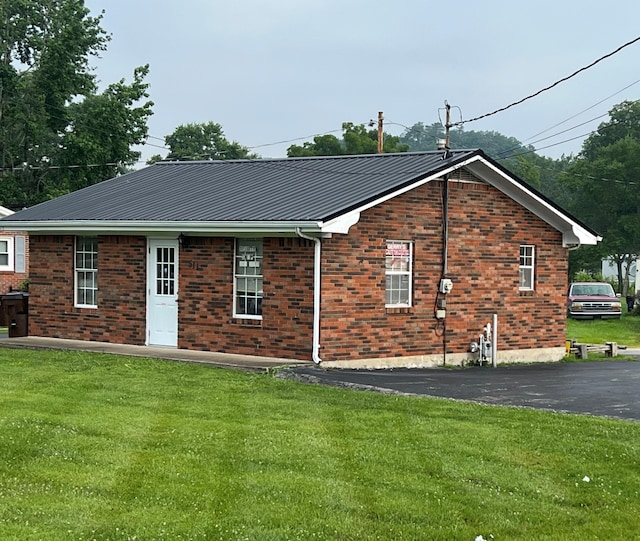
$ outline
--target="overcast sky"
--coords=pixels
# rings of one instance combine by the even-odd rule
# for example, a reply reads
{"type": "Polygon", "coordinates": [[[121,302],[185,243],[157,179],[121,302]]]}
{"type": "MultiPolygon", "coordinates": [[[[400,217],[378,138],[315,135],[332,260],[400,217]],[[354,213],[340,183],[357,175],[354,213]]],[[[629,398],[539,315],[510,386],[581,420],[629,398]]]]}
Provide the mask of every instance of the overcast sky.
{"type": "MultiPolygon", "coordinates": [[[[221,124],[227,138],[249,147],[264,157],[285,157],[288,145],[304,143],[304,136],[333,132],[339,137],[342,122],[365,123],[384,112],[386,132],[397,135],[418,121],[428,125],[443,119],[444,100],[452,105],[453,121],[468,120],[506,106],[548,86],[640,36],[640,2],[636,0],[539,0],[533,3],[510,0],[460,0],[456,2],[353,0],[89,0],[85,1],[94,16],[104,9],[103,28],[113,36],[107,51],[98,59],[92,59],[101,87],[123,78],[130,83],[134,67],[150,63],[150,95],[155,104],[149,123],[150,143],[163,146],[163,138],[181,124],[213,121],[221,124]]],[[[579,152],[584,135],[597,127],[614,104],[640,98],[640,41],[558,86],[508,110],[465,125],[466,130],[496,131],[537,147],[539,153],[553,158],[579,152]],[[535,142],[565,130],[569,131],[539,142],[535,142]]],[[[143,158],[167,151],[148,145],[143,148],[143,158]]]]}

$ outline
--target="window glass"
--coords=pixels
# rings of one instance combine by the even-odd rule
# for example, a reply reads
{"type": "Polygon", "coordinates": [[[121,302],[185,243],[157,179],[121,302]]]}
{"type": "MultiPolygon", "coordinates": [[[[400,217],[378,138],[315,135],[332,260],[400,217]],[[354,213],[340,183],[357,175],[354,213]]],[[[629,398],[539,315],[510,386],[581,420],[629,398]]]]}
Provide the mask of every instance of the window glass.
{"type": "Polygon", "coordinates": [[[0,238],[0,270],[7,271],[13,270],[13,260],[11,252],[12,250],[12,239],[8,238],[0,238]]]}
{"type": "Polygon", "coordinates": [[[97,307],[97,293],[98,289],[97,280],[98,266],[97,268],[98,242],[96,237],[76,237],[76,249],[75,260],[76,264],[75,273],[75,304],[79,306],[86,306],[97,307]]]}
{"type": "Polygon", "coordinates": [[[235,292],[234,315],[242,317],[260,317],[262,313],[263,283],[263,244],[261,239],[236,239],[236,246],[234,270],[235,284],[235,292]]]}
{"type": "Polygon", "coordinates": [[[387,307],[404,307],[411,306],[412,284],[412,243],[408,241],[387,241],[385,259],[386,285],[386,299],[385,303],[387,307]]]}
{"type": "Polygon", "coordinates": [[[176,271],[175,248],[171,247],[158,247],[156,250],[156,295],[175,295],[176,287],[176,271]]]}
{"type": "Polygon", "coordinates": [[[534,269],[535,247],[532,245],[520,245],[520,262],[519,267],[520,277],[520,290],[534,290],[534,269]]]}

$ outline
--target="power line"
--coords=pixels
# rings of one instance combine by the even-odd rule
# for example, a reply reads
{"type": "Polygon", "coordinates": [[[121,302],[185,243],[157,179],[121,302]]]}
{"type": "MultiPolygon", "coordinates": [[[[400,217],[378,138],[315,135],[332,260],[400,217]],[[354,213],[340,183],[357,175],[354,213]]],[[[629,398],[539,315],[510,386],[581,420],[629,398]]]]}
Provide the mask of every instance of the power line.
{"type": "MultiPolygon", "coordinates": [[[[146,134],[144,142],[138,143],[135,145],[143,145],[150,146],[166,150],[170,150],[168,147],[146,142],[147,139],[152,139],[165,142],[165,138],[162,138],[146,134]]],[[[97,133],[108,135],[112,135],[112,132],[107,130],[84,124],[83,129],[97,133]]],[[[69,123],[73,122],[73,119],[67,118],[48,112],[47,115],[51,118],[69,123]]],[[[57,105],[49,104],[46,106],[50,109],[55,109],[62,113],[68,113],[68,108],[56,106],[57,105]]],[[[19,103],[18,101],[11,99],[7,99],[7,103],[19,103]]],[[[70,105],[79,105],[75,102],[70,105]]]]}
{"type": "MultiPolygon", "coordinates": [[[[601,126],[587,133],[549,145],[542,147],[540,147],[514,154],[508,157],[515,157],[535,152],[556,146],[582,138],[584,138],[599,132],[603,132],[618,126],[618,123],[611,123],[605,126],[601,126]]],[[[607,115],[608,113],[576,126],[562,131],[557,134],[541,139],[540,141],[545,140],[565,132],[570,131],[587,123],[607,115]]],[[[640,120],[640,114],[630,117],[632,121],[640,120]]],[[[498,160],[508,159],[506,155],[505,157],[497,157],[498,160]]],[[[631,103],[636,103],[640,100],[636,100],[631,103]]],[[[505,154],[511,151],[506,151],[501,154],[505,154]]],[[[511,149],[516,150],[517,148],[511,149]]]]}
{"type": "Polygon", "coordinates": [[[639,41],[640,41],[640,35],[634,39],[622,45],[613,51],[599,58],[588,65],[581,68],[569,75],[538,91],[517,101],[496,110],[468,120],[462,120],[451,125],[456,126],[475,121],[491,116],[504,111],[510,108],[539,95],[572,78],[582,72],[592,67],[605,59],[610,57],[627,47],[639,41]]]}
{"type": "Polygon", "coordinates": [[[538,133],[531,136],[522,142],[526,142],[555,128],[569,121],[594,108],[619,94],[635,85],[640,82],[640,79],[630,84],[616,92],[581,111],[554,125],[538,133]]]}
{"type": "MultiPolygon", "coordinates": [[[[571,127],[538,140],[534,141],[528,145],[532,146],[535,144],[558,136],[573,130],[577,128],[604,117],[608,116],[609,113],[605,113],[582,123],[571,127]]],[[[506,159],[514,150],[518,150],[523,147],[518,146],[501,152],[497,159],[506,159]]],[[[533,150],[535,151],[569,142],[581,137],[585,137],[583,135],[546,146],[533,150]]],[[[511,156],[516,156],[533,152],[531,151],[528,151],[516,154],[511,156]]],[[[585,135],[591,135],[597,131],[597,129],[592,131],[585,135]]]]}
{"type": "Polygon", "coordinates": [[[318,133],[302,137],[295,138],[293,139],[280,141],[252,146],[246,147],[249,150],[282,144],[293,143],[293,142],[308,139],[340,132],[344,131],[341,129],[339,130],[334,130],[322,133],[318,133]]]}
{"type": "MultiPolygon", "coordinates": [[[[95,164],[85,164],[63,165],[48,165],[42,166],[28,165],[24,165],[0,168],[0,170],[5,171],[17,172],[45,170],[68,169],[107,167],[126,165],[125,163],[111,162],[107,163],[95,164]]],[[[132,163],[140,163],[139,159],[138,161],[132,163]]]]}

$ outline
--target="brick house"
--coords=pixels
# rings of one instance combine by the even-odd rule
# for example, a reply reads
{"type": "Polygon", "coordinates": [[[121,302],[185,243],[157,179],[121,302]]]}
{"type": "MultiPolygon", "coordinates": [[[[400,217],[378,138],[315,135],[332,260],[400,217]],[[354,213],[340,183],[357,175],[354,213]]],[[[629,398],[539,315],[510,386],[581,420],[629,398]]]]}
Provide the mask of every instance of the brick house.
{"type": "MultiPolygon", "coordinates": [[[[0,233],[0,295],[10,291],[20,289],[28,275],[28,238],[25,231],[12,231],[3,229],[0,233]]],[[[0,205],[0,218],[9,217],[13,215],[13,211],[0,205]]]]}
{"type": "Polygon", "coordinates": [[[565,353],[565,300],[569,249],[599,241],[598,235],[478,150],[434,152],[287,159],[159,163],[26,209],[0,221],[0,226],[30,232],[30,335],[312,360],[326,367],[379,367],[463,364],[479,357],[470,347],[490,322],[498,320],[498,332],[492,335],[500,362],[559,360],[565,353]]]}

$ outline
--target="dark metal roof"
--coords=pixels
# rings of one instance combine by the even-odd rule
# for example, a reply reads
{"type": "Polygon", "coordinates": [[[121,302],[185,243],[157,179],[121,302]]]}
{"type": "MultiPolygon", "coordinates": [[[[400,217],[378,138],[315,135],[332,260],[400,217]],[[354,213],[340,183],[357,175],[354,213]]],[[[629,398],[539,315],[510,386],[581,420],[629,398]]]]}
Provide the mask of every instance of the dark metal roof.
{"type": "Polygon", "coordinates": [[[193,221],[267,221],[328,220],[454,165],[482,152],[478,150],[455,150],[445,160],[442,152],[431,152],[278,159],[193,162],[162,162],[100,183],[20,211],[9,217],[12,222],[97,220],[102,221],[178,222],[193,221]]]}

